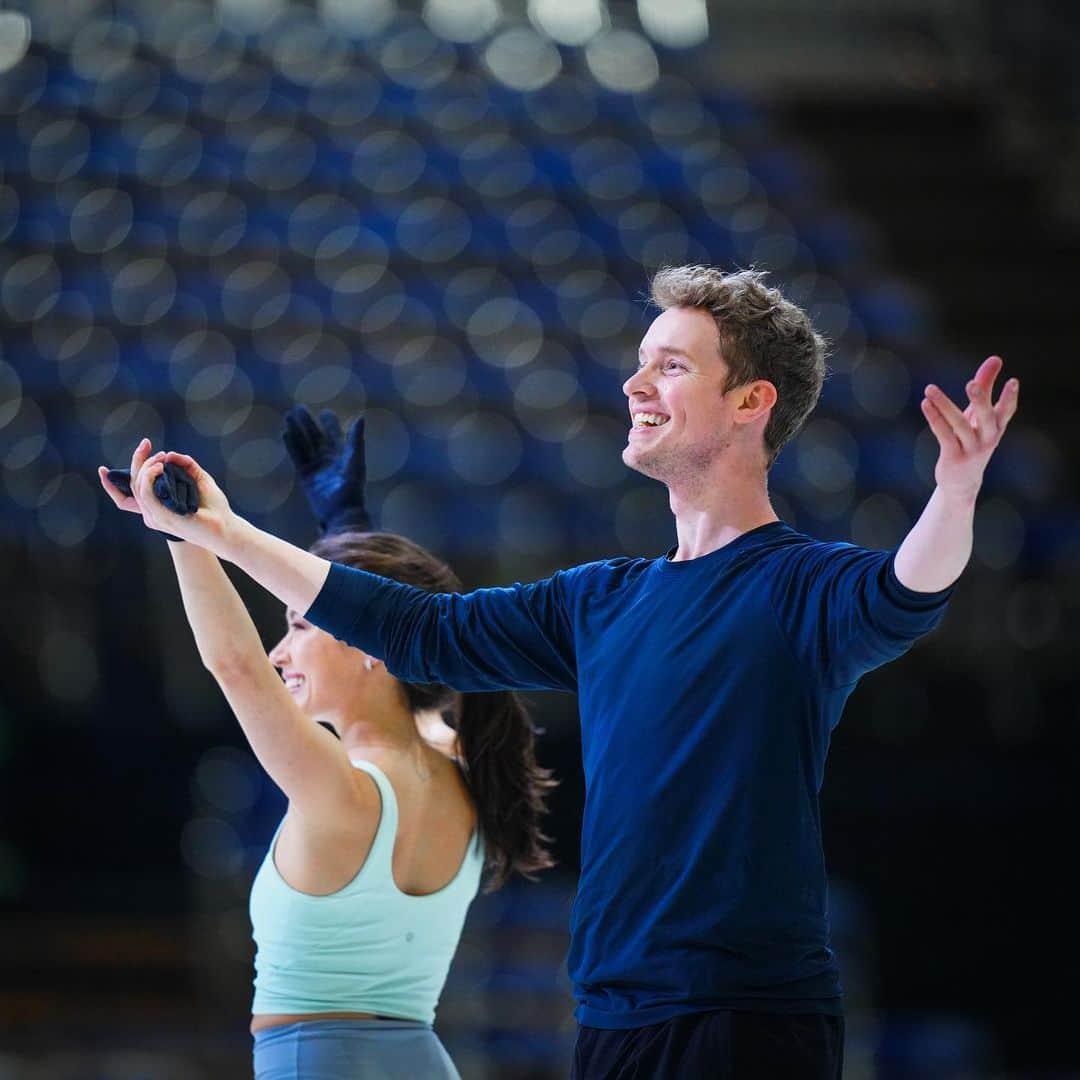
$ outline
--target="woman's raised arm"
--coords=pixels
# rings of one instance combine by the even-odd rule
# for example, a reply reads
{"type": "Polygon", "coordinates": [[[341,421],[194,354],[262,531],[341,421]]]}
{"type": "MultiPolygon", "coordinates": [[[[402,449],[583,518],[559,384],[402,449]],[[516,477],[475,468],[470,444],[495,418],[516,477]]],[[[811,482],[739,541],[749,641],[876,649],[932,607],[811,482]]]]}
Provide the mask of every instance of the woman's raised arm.
{"type": "MultiPolygon", "coordinates": [[[[219,684],[260,763],[304,818],[338,821],[344,804],[356,802],[367,789],[354,783],[354,773],[341,744],[332,734],[306,717],[292,699],[266,655],[259,634],[243,602],[214,553],[196,543],[170,542],[169,547],[178,579],[182,600],[203,664],[219,684]]],[[[149,487],[161,468],[165,455],[147,456],[149,448],[140,446],[132,463],[132,496],[126,497],[110,483],[101,469],[102,485],[118,507],[151,516],[156,501],[149,487]]],[[[200,503],[201,529],[217,513],[212,500],[204,517],[200,503]]],[[[170,515],[182,523],[191,519],[170,515]]]]}

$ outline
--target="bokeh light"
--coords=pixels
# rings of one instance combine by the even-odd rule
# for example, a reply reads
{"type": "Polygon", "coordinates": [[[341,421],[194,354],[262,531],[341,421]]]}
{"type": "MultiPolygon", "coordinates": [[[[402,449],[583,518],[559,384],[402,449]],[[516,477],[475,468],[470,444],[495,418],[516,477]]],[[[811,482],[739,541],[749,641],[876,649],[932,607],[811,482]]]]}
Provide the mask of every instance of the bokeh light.
{"type": "MultiPolygon", "coordinates": [[[[44,414],[36,402],[22,394],[18,399],[18,408],[13,411],[10,402],[4,411],[10,417],[0,428],[0,465],[7,469],[21,469],[30,463],[45,450],[47,442],[47,426],[44,414]]],[[[9,380],[9,386],[15,385],[9,380]]]]}
{"type": "Polygon", "coordinates": [[[0,77],[16,66],[23,58],[30,42],[31,26],[29,19],[20,12],[2,11],[0,15],[0,77]]]}
{"type": "Polygon", "coordinates": [[[1047,646],[1056,639],[1060,631],[1063,615],[1061,598],[1048,582],[1035,580],[1016,584],[1007,597],[1005,611],[1005,625],[1011,639],[1016,645],[1025,650],[1036,650],[1047,646]]]}
{"type": "Polygon", "coordinates": [[[423,18],[432,32],[449,41],[465,44],[481,41],[494,29],[498,22],[501,14],[498,0],[425,0],[423,7],[423,18]]]}
{"type": "Polygon", "coordinates": [[[540,353],[544,340],[541,320],[531,308],[520,301],[507,298],[487,300],[475,310],[469,319],[467,326],[469,341],[477,356],[494,367],[513,368],[530,363],[540,353]]]}
{"type": "Polygon", "coordinates": [[[823,493],[834,494],[850,490],[853,486],[859,462],[859,446],[851,432],[838,422],[822,418],[810,421],[798,437],[795,447],[799,472],[812,487],[823,493]]]}
{"type": "Polygon", "coordinates": [[[126,400],[110,410],[101,427],[100,440],[103,462],[112,465],[127,465],[136,446],[143,437],[149,438],[155,449],[163,449],[164,423],[159,411],[148,402],[126,400]]]}
{"type": "Polygon", "coordinates": [[[593,38],[586,47],[586,59],[590,70],[597,82],[608,89],[625,93],[640,93],[656,83],[660,76],[659,63],[654,50],[646,38],[630,29],[612,29],[593,38]]]}
{"type": "Polygon", "coordinates": [[[20,410],[22,403],[22,385],[18,373],[11,365],[0,359],[0,430],[12,421],[20,410]]]}
{"type": "Polygon", "coordinates": [[[200,758],[193,775],[193,786],[196,793],[209,807],[218,812],[231,815],[243,814],[251,809],[258,795],[260,783],[257,764],[250,753],[234,747],[223,746],[209,749],[200,758]]]}
{"type": "Polygon", "coordinates": [[[315,161],[316,153],[315,143],[308,134],[298,129],[280,126],[269,127],[255,135],[248,144],[244,162],[244,176],[254,184],[267,190],[277,192],[292,189],[307,178],[315,161]]]}
{"type": "Polygon", "coordinates": [[[706,0],[637,0],[637,11],[642,27],[650,37],[660,45],[674,49],[692,48],[706,42],[709,36],[709,24],[706,0]]]}
{"type": "Polygon", "coordinates": [[[461,479],[468,483],[483,486],[499,483],[512,475],[521,459],[523,448],[522,440],[517,428],[510,420],[500,414],[489,411],[479,411],[468,415],[456,423],[449,433],[447,441],[447,456],[452,467],[461,479]]]}
{"type": "Polygon", "coordinates": [[[445,542],[447,531],[446,512],[440,501],[439,494],[423,484],[408,482],[393,485],[379,507],[380,528],[408,537],[428,550],[439,550],[445,542]]]}
{"type": "Polygon", "coordinates": [[[213,817],[197,817],[188,822],[182,830],[180,844],[182,856],[187,866],[198,876],[217,880],[230,878],[243,871],[244,861],[243,846],[236,828],[226,821],[213,817]]]}
{"type": "Polygon", "coordinates": [[[226,318],[235,326],[255,330],[270,326],[284,314],[291,296],[291,283],[285,271],[273,261],[254,260],[240,265],[227,276],[222,284],[221,303],[226,318]]]}
{"type": "Polygon", "coordinates": [[[451,45],[441,40],[424,27],[416,26],[393,33],[381,42],[378,51],[378,59],[387,76],[395,82],[413,89],[429,88],[441,84],[454,72],[457,62],[457,54],[451,45]]]}
{"type": "Polygon", "coordinates": [[[55,628],[45,634],[38,650],[38,672],[43,686],[54,701],[73,706],[83,705],[94,699],[100,684],[99,661],[94,643],[86,633],[72,628],[55,628]]]}
{"type": "Polygon", "coordinates": [[[489,43],[483,54],[486,67],[493,77],[510,88],[520,91],[536,91],[550,83],[560,73],[562,62],[558,50],[547,40],[527,27],[514,27],[502,31],[489,43]]]}
{"type": "Polygon", "coordinates": [[[71,548],[83,543],[89,536],[96,525],[101,504],[98,489],[80,474],[69,473],[60,477],[57,483],[51,486],[50,496],[38,509],[38,523],[42,533],[60,547],[71,548]]]}
{"type": "Polygon", "coordinates": [[[983,499],[975,511],[974,555],[984,565],[993,570],[1002,571],[1013,565],[1020,556],[1025,543],[1026,529],[1023,517],[1011,501],[1001,495],[983,499]]]}
{"type": "Polygon", "coordinates": [[[225,489],[236,505],[253,512],[267,513],[281,506],[292,491],[295,481],[294,470],[287,461],[285,451],[277,430],[281,420],[275,414],[272,418],[273,432],[254,432],[250,437],[242,440],[232,433],[226,455],[225,489]]]}
{"type": "Polygon", "coordinates": [[[90,254],[101,254],[111,250],[123,242],[130,232],[134,218],[134,208],[131,198],[126,192],[111,188],[99,188],[82,197],[70,212],[70,231],[72,243],[77,250],[90,254]]]}
{"type": "Polygon", "coordinates": [[[469,140],[462,147],[460,153],[460,167],[463,179],[480,196],[491,199],[509,198],[520,194],[533,183],[537,175],[536,167],[529,152],[521,142],[503,133],[485,133],[469,140]]]}
{"type": "Polygon", "coordinates": [[[853,396],[861,408],[869,415],[885,419],[896,417],[907,407],[911,392],[911,377],[906,365],[892,352],[882,349],[866,349],[851,370],[851,388],[853,396]]]}
{"type": "Polygon", "coordinates": [[[163,258],[134,258],[121,266],[113,277],[111,291],[113,313],[120,322],[134,326],[143,326],[161,320],[170,309],[176,297],[177,287],[176,275],[170,264],[163,258]]]}
{"type": "Polygon", "coordinates": [[[599,0],[529,0],[527,7],[528,16],[534,25],[546,35],[563,46],[582,46],[596,36],[605,26],[606,6],[599,0]]]}
{"type": "Polygon", "coordinates": [[[64,471],[64,463],[56,449],[46,441],[39,452],[31,460],[19,463],[17,468],[3,467],[2,473],[5,490],[15,504],[30,510],[35,510],[49,500],[55,494],[64,471]]]}
{"type": "Polygon", "coordinates": [[[462,208],[450,200],[439,197],[426,197],[412,202],[401,214],[397,223],[397,240],[402,249],[422,262],[445,263],[462,253],[470,239],[472,228],[469,218],[462,208]]]}
{"type": "Polygon", "coordinates": [[[512,488],[500,501],[497,512],[497,527],[499,542],[513,551],[527,556],[540,557],[552,556],[559,551],[563,541],[560,525],[560,508],[544,490],[523,486],[512,488]]]}
{"type": "Polygon", "coordinates": [[[911,516],[900,501],[890,494],[881,492],[869,496],[858,503],[851,516],[851,534],[852,542],[863,547],[879,550],[892,550],[900,544],[912,526],[911,516]]]}
{"type": "Polygon", "coordinates": [[[408,459],[411,447],[411,438],[407,427],[395,413],[379,408],[373,408],[366,412],[365,432],[367,451],[366,461],[368,481],[378,483],[395,475],[404,465],[408,459]]]}
{"type": "Polygon", "coordinates": [[[627,478],[628,472],[620,456],[626,445],[629,426],[627,421],[620,421],[607,417],[594,415],[587,418],[581,429],[567,439],[562,448],[563,461],[568,473],[573,480],[590,488],[606,488],[615,486],[627,478]]]}
{"type": "Polygon", "coordinates": [[[51,310],[58,300],[62,286],[60,270],[54,258],[47,254],[31,254],[18,259],[4,272],[0,290],[0,299],[8,316],[15,322],[28,322],[42,318],[51,310]]]}
{"type": "Polygon", "coordinates": [[[467,363],[461,351],[454,343],[443,338],[423,337],[406,342],[397,352],[392,359],[392,373],[398,393],[411,405],[422,407],[434,407],[444,405],[456,398],[462,392],[467,380],[467,363]]]}
{"type": "Polygon", "coordinates": [[[37,180],[44,183],[59,183],[75,175],[86,164],[90,148],[90,132],[86,125],[75,118],[52,121],[41,127],[33,136],[28,153],[28,163],[30,174],[37,180]]]}
{"type": "Polygon", "coordinates": [[[55,357],[58,377],[74,398],[86,398],[103,393],[112,385],[120,370],[119,346],[114,334],[104,326],[84,325],[73,329],[56,343],[55,357]]]}
{"type": "Polygon", "coordinates": [[[394,0],[367,0],[363,3],[358,3],[354,0],[318,0],[318,13],[328,28],[347,37],[361,40],[371,38],[379,34],[388,27],[394,18],[397,6],[394,0]]]}

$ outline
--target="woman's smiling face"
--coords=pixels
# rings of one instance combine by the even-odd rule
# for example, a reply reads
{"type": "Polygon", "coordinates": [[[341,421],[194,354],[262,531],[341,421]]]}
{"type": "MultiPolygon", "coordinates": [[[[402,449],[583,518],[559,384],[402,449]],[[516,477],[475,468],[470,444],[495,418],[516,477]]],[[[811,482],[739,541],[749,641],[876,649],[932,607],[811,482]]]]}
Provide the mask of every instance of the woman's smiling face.
{"type": "Polygon", "coordinates": [[[363,688],[367,671],[364,664],[365,654],[360,650],[346,645],[307,621],[295,611],[287,610],[287,634],[268,652],[271,663],[280,670],[286,688],[301,709],[314,720],[327,720],[341,711],[344,704],[352,701],[363,688]]]}

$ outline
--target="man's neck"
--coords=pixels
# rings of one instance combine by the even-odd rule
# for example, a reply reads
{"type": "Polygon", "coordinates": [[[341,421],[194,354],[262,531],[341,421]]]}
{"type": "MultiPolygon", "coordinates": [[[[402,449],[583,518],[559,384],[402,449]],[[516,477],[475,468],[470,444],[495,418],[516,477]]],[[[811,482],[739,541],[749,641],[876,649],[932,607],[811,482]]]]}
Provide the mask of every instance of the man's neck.
{"type": "Polygon", "coordinates": [[[769,500],[764,476],[727,476],[718,476],[710,483],[699,483],[679,489],[669,486],[670,506],[676,520],[678,545],[672,561],[684,561],[701,557],[719,549],[750,530],[778,520],[769,500]]]}

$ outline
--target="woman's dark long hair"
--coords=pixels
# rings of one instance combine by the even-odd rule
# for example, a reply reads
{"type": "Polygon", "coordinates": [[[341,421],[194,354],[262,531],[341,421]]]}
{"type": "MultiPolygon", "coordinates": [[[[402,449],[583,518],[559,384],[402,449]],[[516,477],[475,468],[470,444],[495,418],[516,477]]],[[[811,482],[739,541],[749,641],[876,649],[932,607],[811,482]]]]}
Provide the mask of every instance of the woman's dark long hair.
{"type": "MultiPolygon", "coordinates": [[[[528,878],[553,865],[546,838],[540,827],[547,792],[556,785],[549,771],[538,766],[535,755],[535,728],[527,711],[516,694],[509,692],[459,694],[445,686],[401,683],[411,712],[441,710],[456,731],[462,769],[476,807],[480,831],[485,843],[487,870],[486,890],[498,889],[514,871],[528,878]]],[[[408,539],[396,534],[346,531],[326,534],[312,545],[311,551],[323,558],[434,592],[460,592],[461,582],[445,563],[408,539]]]]}

